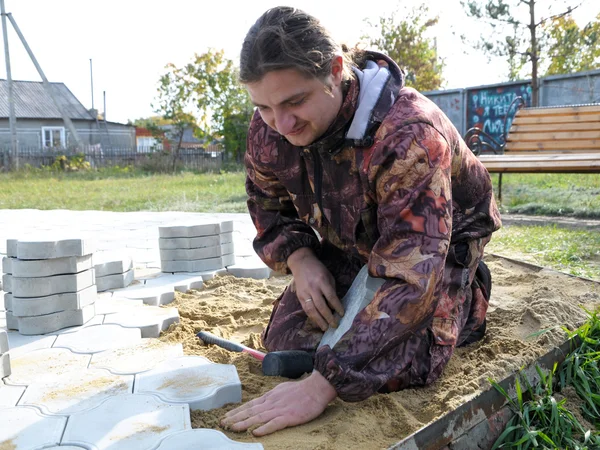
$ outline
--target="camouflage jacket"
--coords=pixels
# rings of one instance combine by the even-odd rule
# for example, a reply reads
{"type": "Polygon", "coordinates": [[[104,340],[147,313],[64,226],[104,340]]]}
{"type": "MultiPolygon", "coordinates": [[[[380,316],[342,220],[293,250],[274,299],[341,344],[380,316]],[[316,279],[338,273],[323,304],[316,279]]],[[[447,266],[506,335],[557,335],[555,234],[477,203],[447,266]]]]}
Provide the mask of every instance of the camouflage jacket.
{"type": "MultiPolygon", "coordinates": [[[[493,195],[490,175],[468,148],[451,122],[435,104],[413,89],[404,87],[402,73],[394,62],[382,55],[372,54],[380,66],[388,66],[392,76],[386,83],[377,103],[373,106],[366,138],[361,141],[346,139],[357,108],[360,87],[357,79],[350,82],[339,115],[323,137],[306,148],[295,147],[264,123],[257,111],[250,124],[246,157],[248,207],[257,232],[253,247],[263,261],[275,271],[289,272],[286,262],[288,256],[300,247],[310,247],[319,255],[321,243],[313,228],[319,233],[320,237],[368,264],[371,276],[388,278],[374,298],[375,310],[394,311],[394,302],[412,303],[411,317],[396,317],[399,323],[393,333],[399,337],[432,322],[442,287],[445,260],[450,246],[463,242],[487,240],[493,231],[500,227],[500,219],[493,195]]],[[[329,361],[341,347],[317,355],[317,366],[323,368],[336,366],[329,361]]],[[[451,345],[456,339],[455,330],[446,337],[451,345]]],[[[368,324],[360,334],[368,337],[371,331],[368,324]]],[[[323,373],[331,381],[334,375],[323,373]]]]}

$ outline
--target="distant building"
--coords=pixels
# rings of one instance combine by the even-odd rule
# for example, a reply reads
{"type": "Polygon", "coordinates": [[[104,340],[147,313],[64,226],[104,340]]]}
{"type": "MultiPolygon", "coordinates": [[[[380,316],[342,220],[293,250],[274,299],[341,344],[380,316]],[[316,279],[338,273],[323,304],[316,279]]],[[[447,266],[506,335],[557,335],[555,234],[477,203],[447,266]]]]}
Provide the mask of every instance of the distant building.
{"type": "MultiPolygon", "coordinates": [[[[23,81],[13,81],[13,90],[18,144],[20,149],[43,149],[72,147],[75,143],[69,130],[65,125],[59,110],[41,82],[23,81]]],[[[57,100],[66,114],[71,120],[77,132],[81,145],[99,149],[135,149],[136,145],[135,126],[98,120],[96,110],[87,110],[63,83],[50,83],[57,100]]],[[[0,78],[0,150],[10,148],[11,140],[9,122],[8,81],[0,78]]]]}

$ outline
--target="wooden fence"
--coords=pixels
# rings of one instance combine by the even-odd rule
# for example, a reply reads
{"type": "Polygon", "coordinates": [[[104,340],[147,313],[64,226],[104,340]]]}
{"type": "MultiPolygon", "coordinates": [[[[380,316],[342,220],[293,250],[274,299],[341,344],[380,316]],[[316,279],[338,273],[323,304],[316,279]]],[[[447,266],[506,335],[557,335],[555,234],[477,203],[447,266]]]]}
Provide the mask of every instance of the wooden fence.
{"type": "Polygon", "coordinates": [[[91,147],[82,150],[58,149],[19,148],[17,161],[15,161],[10,148],[0,148],[0,170],[7,171],[17,166],[21,169],[29,166],[37,168],[52,166],[57,160],[63,156],[68,160],[83,156],[92,168],[119,167],[131,166],[154,172],[170,172],[174,167],[179,170],[191,170],[203,172],[216,171],[220,170],[223,162],[223,152],[207,151],[200,149],[181,149],[176,158],[173,153],[156,151],[150,152],[140,152],[135,149],[123,149],[119,148],[101,149],[91,147]]]}

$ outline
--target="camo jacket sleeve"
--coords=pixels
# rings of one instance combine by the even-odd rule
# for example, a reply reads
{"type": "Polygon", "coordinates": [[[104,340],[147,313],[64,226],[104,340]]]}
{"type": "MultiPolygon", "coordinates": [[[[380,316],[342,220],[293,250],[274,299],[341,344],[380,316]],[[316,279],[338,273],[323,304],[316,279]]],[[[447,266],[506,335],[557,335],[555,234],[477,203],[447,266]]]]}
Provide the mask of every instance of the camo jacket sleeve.
{"type": "Polygon", "coordinates": [[[406,358],[414,354],[410,337],[431,324],[441,291],[444,266],[450,242],[452,225],[452,205],[451,180],[452,150],[445,138],[434,127],[424,123],[410,123],[395,130],[380,129],[378,135],[387,136],[376,144],[363,166],[367,172],[370,189],[376,197],[379,236],[368,259],[369,275],[386,279],[371,303],[355,318],[351,328],[333,348],[326,346],[319,349],[316,355],[315,368],[327,378],[344,401],[359,401],[368,397],[406,368],[406,358]]]}
{"type": "Polygon", "coordinates": [[[279,160],[282,170],[294,170],[298,166],[294,162],[293,154],[282,155],[280,137],[268,128],[256,113],[250,125],[245,159],[246,171],[246,191],[248,196],[247,205],[257,233],[253,243],[254,249],[265,264],[275,271],[283,273],[290,273],[287,263],[288,257],[296,250],[302,247],[310,247],[318,256],[320,249],[320,243],[313,229],[299,218],[288,191],[281,183],[276,172],[279,160]]]}

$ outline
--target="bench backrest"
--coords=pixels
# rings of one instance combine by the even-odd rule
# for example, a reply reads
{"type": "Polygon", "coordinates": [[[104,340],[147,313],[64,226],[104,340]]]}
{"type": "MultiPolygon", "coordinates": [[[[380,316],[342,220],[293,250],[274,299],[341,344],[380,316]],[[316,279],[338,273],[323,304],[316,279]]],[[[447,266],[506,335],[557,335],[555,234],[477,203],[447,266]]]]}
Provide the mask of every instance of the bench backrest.
{"type": "Polygon", "coordinates": [[[517,112],[509,130],[505,152],[536,153],[542,152],[565,153],[600,153],[600,104],[589,105],[539,108],[523,108],[517,112]]]}

